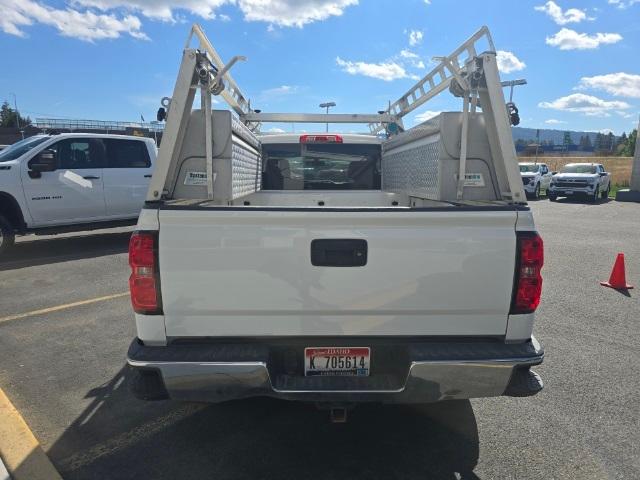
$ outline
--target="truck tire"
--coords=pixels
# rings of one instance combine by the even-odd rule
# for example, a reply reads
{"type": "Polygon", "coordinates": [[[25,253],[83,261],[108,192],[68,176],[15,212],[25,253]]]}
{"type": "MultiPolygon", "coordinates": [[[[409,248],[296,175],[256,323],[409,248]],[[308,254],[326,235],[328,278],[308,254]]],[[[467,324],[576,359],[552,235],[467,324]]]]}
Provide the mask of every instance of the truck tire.
{"type": "Polygon", "coordinates": [[[601,198],[603,199],[607,199],[609,196],[611,187],[610,182],[607,188],[604,192],[601,192],[601,198]]]}
{"type": "Polygon", "coordinates": [[[535,187],[533,197],[535,200],[539,200],[540,198],[540,189],[541,191],[540,183],[538,182],[535,187]]]}
{"type": "Polygon", "coordinates": [[[593,195],[588,198],[588,201],[591,203],[597,203],[598,197],[600,196],[599,185],[597,185],[594,190],[594,191],[593,195]]]}
{"type": "Polygon", "coordinates": [[[9,221],[2,215],[0,215],[0,257],[8,251],[13,245],[15,241],[15,235],[13,227],[9,221]]]}
{"type": "Polygon", "coordinates": [[[557,200],[557,195],[549,193],[547,194],[549,201],[554,202],[557,200]]]}

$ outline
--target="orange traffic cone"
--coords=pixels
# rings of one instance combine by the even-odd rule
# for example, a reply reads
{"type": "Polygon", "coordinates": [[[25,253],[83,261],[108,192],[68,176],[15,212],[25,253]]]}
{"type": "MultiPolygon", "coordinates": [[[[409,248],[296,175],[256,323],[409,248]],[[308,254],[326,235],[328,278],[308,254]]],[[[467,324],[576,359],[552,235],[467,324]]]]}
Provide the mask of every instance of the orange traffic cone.
{"type": "Polygon", "coordinates": [[[628,285],[626,281],[624,259],[624,253],[618,253],[617,257],[615,262],[608,282],[600,282],[601,285],[609,287],[617,290],[632,289],[633,287],[632,285],[628,285]]]}

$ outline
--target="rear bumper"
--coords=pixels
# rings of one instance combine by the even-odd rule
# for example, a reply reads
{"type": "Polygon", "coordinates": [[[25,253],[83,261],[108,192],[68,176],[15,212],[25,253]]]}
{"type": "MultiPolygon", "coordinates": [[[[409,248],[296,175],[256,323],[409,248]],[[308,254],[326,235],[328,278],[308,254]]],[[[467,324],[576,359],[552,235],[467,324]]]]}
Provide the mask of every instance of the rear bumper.
{"type": "MultiPolygon", "coordinates": [[[[372,344],[372,369],[370,377],[304,377],[297,366],[297,345],[286,346],[261,343],[222,343],[170,345],[165,347],[151,347],[142,345],[137,339],[132,342],[128,354],[128,363],[131,368],[130,386],[137,397],[148,400],[169,398],[192,401],[216,402],[258,396],[268,396],[292,400],[323,402],[350,402],[425,403],[453,399],[463,399],[506,395],[519,396],[533,395],[542,389],[542,383],[529,367],[542,363],[545,352],[533,336],[531,341],[519,344],[507,344],[495,342],[396,342],[393,347],[372,344]]],[[[317,339],[309,344],[328,343],[317,339]]]]}

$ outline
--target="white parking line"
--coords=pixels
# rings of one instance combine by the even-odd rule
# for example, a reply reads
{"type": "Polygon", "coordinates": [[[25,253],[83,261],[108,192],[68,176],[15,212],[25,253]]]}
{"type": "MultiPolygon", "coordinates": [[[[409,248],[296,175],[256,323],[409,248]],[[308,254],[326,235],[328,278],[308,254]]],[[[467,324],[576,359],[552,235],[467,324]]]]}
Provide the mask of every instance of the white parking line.
{"type": "Polygon", "coordinates": [[[11,480],[11,478],[1,458],[0,459],[0,480],[11,480]]]}

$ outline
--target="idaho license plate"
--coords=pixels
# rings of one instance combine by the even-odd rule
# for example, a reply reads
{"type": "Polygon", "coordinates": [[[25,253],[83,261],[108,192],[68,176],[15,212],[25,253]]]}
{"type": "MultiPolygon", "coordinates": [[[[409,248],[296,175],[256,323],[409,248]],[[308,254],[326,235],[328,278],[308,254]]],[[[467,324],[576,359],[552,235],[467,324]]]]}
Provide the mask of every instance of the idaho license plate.
{"type": "Polygon", "coordinates": [[[305,350],[305,376],[368,376],[370,371],[370,347],[307,347],[305,350]]]}

